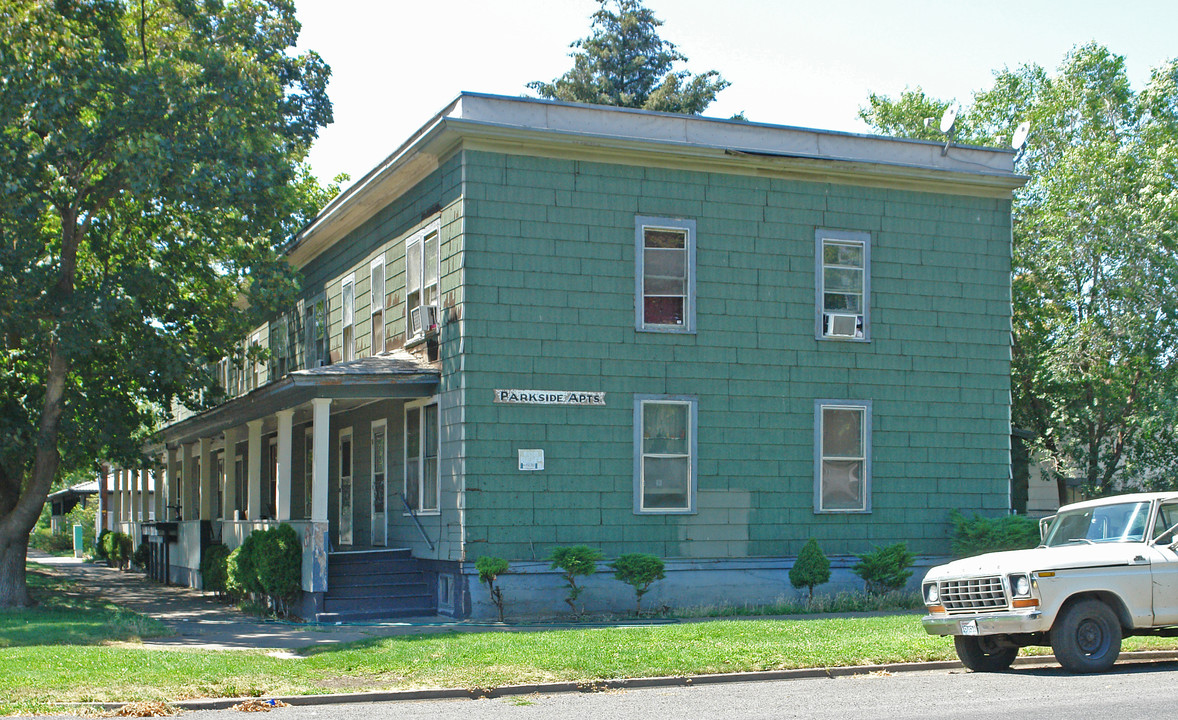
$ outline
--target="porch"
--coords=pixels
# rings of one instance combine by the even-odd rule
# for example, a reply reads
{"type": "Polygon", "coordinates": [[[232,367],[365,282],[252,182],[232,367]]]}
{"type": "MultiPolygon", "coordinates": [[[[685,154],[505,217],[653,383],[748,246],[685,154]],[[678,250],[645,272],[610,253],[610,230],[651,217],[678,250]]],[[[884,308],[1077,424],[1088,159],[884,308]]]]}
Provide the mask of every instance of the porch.
{"type": "Polygon", "coordinates": [[[439,368],[401,351],[293,373],[275,382],[164,429],[160,444],[148,450],[156,467],[146,471],[113,471],[115,487],[134,486],[139,478],[154,477],[161,492],[155,493],[154,514],[138,508],[146,501],[136,496],[115,510],[116,525],[138,541],[152,542],[152,573],[163,581],[199,588],[201,554],[211,543],[236,548],[255,530],[286,522],[294,528],[303,546],[303,618],[321,613],[334,576],[328,572],[331,551],[395,543],[407,532],[417,533],[412,517],[389,511],[391,503],[401,504],[400,492],[390,492],[390,478],[400,462],[390,463],[392,439],[408,404],[424,401],[437,393],[439,368]]]}

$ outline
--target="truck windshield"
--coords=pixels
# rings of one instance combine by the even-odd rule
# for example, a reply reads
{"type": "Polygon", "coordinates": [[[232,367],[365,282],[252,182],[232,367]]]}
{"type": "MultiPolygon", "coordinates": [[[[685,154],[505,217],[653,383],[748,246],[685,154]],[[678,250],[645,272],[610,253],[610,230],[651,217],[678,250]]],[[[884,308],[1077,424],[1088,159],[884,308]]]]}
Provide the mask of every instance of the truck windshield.
{"type": "Polygon", "coordinates": [[[1051,547],[1074,543],[1143,542],[1149,514],[1150,502],[1135,502],[1082,508],[1059,513],[1049,528],[1044,545],[1051,547]]]}

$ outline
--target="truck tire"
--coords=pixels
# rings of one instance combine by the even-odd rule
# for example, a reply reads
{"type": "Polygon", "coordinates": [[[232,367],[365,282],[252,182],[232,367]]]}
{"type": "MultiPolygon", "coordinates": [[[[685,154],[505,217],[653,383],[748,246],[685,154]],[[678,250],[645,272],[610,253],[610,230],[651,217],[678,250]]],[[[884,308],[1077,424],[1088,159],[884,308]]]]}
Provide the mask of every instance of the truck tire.
{"type": "Polygon", "coordinates": [[[1057,660],[1064,669],[1076,673],[1090,673],[1106,671],[1114,664],[1119,655],[1122,637],[1122,629],[1118,618],[1108,605],[1096,599],[1086,599],[1075,603],[1064,610],[1053,625],[1050,636],[1052,647],[1057,660]]]}
{"type": "Polygon", "coordinates": [[[954,643],[956,652],[963,665],[974,672],[999,672],[1007,670],[1011,665],[1018,653],[1018,648],[1001,646],[994,642],[993,638],[986,636],[954,636],[954,643]]]}

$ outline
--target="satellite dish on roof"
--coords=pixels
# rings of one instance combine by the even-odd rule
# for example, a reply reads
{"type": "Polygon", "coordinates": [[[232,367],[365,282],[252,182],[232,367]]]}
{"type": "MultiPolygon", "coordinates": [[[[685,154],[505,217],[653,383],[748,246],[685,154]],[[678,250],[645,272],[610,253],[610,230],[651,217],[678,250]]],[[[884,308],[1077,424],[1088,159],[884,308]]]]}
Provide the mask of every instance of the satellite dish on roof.
{"type": "Polygon", "coordinates": [[[1011,145],[1013,149],[1020,150],[1024,145],[1029,134],[1030,125],[1029,121],[1023,121],[1018,125],[1013,134],[1011,145]]]}
{"type": "Polygon", "coordinates": [[[950,105],[944,112],[940,121],[940,132],[948,134],[953,130],[958,113],[958,107],[955,105],[950,105]]]}

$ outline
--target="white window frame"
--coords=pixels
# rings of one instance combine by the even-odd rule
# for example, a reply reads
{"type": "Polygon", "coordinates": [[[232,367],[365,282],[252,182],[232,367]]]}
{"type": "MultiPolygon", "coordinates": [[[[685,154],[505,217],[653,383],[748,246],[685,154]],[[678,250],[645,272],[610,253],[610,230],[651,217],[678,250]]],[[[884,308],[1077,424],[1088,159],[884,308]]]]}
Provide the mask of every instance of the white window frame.
{"type": "MultiPolygon", "coordinates": [[[[437,397],[406,403],[404,408],[403,469],[403,497],[416,515],[440,515],[441,478],[440,467],[440,434],[441,428],[439,403],[437,397]],[[428,507],[425,503],[426,474],[427,468],[426,426],[427,410],[430,406],[437,409],[438,424],[434,432],[438,442],[437,453],[434,457],[435,467],[433,507],[428,507]],[[417,418],[419,438],[418,451],[414,458],[409,455],[410,412],[417,411],[417,418]],[[409,469],[412,465],[418,468],[417,507],[410,502],[409,489],[409,469]]],[[[410,515],[407,511],[401,515],[410,515]]]]}
{"type": "MultiPolygon", "coordinates": [[[[871,267],[871,235],[866,232],[824,229],[820,228],[815,233],[816,338],[822,340],[852,342],[870,342],[870,289],[871,267]],[[845,294],[861,294],[861,313],[852,313],[835,308],[827,308],[825,300],[825,271],[828,267],[825,261],[825,249],[827,244],[842,245],[856,245],[862,248],[863,265],[861,269],[863,278],[859,292],[845,294]],[[834,334],[835,322],[845,322],[849,320],[857,325],[852,336],[834,334]]],[[[831,265],[830,269],[841,269],[836,265],[831,265]]]]}
{"type": "Polygon", "coordinates": [[[385,350],[385,340],[384,313],[386,300],[387,280],[387,273],[385,263],[385,254],[381,253],[370,262],[370,337],[371,355],[375,355],[385,350]]]}
{"type": "MultiPolygon", "coordinates": [[[[635,394],[634,399],[634,514],[693,514],[697,512],[697,500],[698,480],[697,476],[698,458],[697,430],[698,426],[698,400],[695,396],[635,394]],[[643,438],[644,417],[645,407],[654,404],[677,404],[687,406],[688,474],[687,502],[685,507],[669,508],[649,508],[645,506],[645,458],[650,457],[672,457],[645,453],[643,438]]],[[[680,453],[673,457],[683,457],[680,453]]]]}
{"type": "Polygon", "coordinates": [[[682,218],[665,218],[645,216],[635,216],[635,330],[647,332],[696,333],[696,295],[695,288],[696,266],[696,224],[694,220],[682,218]],[[684,251],[686,255],[685,262],[687,272],[682,324],[662,324],[646,322],[645,305],[646,296],[645,281],[645,237],[648,230],[661,230],[685,231],[686,235],[684,251]]]}
{"type": "Polygon", "coordinates": [[[872,448],[871,444],[872,428],[872,402],[868,400],[819,399],[815,401],[814,444],[814,513],[819,514],[866,514],[872,511],[872,448]],[[828,508],[824,506],[823,495],[823,485],[824,481],[823,466],[824,460],[862,461],[862,476],[860,480],[860,506],[853,508],[828,508]],[[827,455],[823,446],[824,438],[825,410],[855,410],[862,413],[860,429],[862,457],[836,456],[827,455]]]}
{"type": "Polygon", "coordinates": [[[341,284],[341,360],[345,362],[356,359],[355,314],[355,277],[354,273],[346,277],[341,284]]]}
{"type": "Polygon", "coordinates": [[[408,237],[405,242],[406,253],[405,274],[406,342],[422,338],[429,332],[430,328],[421,327],[414,316],[417,308],[432,305],[435,309],[435,318],[440,324],[440,269],[441,249],[440,220],[435,220],[408,237]],[[431,269],[427,266],[425,250],[431,239],[435,241],[436,249],[431,283],[431,269]],[[418,258],[414,269],[411,259],[414,255],[418,258]]]}
{"type": "Polygon", "coordinates": [[[248,386],[247,391],[251,391],[256,389],[262,385],[262,373],[264,366],[260,360],[251,360],[248,356],[249,352],[256,348],[261,349],[261,329],[251,334],[247,346],[247,357],[246,361],[249,367],[249,371],[247,375],[248,386]]]}

